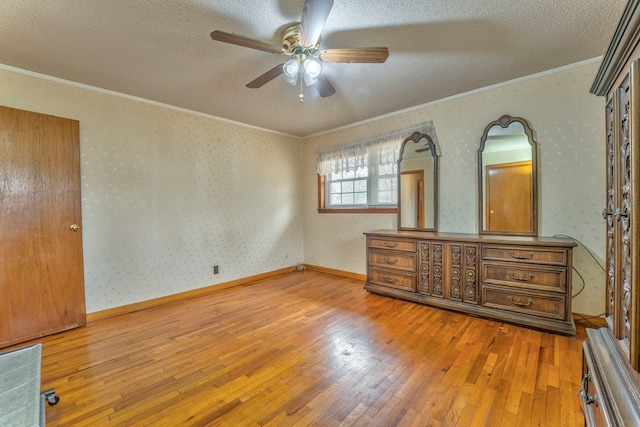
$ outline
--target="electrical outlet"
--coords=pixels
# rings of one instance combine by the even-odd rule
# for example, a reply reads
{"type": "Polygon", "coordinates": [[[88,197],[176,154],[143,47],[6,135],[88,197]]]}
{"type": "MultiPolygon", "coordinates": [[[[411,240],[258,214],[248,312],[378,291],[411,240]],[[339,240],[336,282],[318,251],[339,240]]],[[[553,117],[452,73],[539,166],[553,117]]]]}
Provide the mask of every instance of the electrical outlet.
{"type": "Polygon", "coordinates": [[[219,267],[220,266],[216,265],[214,266],[213,267],[213,274],[218,274],[219,272],[219,267]]]}

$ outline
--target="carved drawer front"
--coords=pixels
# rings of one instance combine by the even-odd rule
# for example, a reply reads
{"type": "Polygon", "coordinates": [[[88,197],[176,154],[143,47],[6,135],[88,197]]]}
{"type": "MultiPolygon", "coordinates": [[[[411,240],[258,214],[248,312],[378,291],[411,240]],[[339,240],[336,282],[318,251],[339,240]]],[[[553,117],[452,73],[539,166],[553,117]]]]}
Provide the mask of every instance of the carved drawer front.
{"type": "Polygon", "coordinates": [[[376,284],[401,289],[415,291],[416,287],[416,276],[393,271],[378,270],[378,269],[373,268],[369,270],[369,281],[376,284]]]}
{"type": "Polygon", "coordinates": [[[563,249],[547,248],[518,247],[514,246],[499,246],[483,245],[482,250],[482,258],[485,260],[490,260],[516,262],[522,262],[540,264],[556,265],[561,266],[567,266],[568,251],[563,249]]]}
{"type": "Polygon", "coordinates": [[[509,264],[500,264],[484,263],[482,271],[482,282],[492,284],[515,286],[530,289],[558,292],[565,292],[567,285],[567,269],[539,268],[532,266],[513,263],[509,264]]]}
{"type": "Polygon", "coordinates": [[[518,291],[514,289],[488,286],[484,285],[482,288],[482,305],[488,307],[550,318],[563,320],[566,318],[565,309],[565,297],[561,295],[532,293],[524,291],[518,291]]]}
{"type": "Polygon", "coordinates": [[[399,240],[391,238],[387,239],[376,237],[371,237],[369,240],[369,247],[373,248],[377,248],[393,250],[398,251],[405,251],[416,252],[416,241],[408,240],[399,240]]]}
{"type": "Polygon", "coordinates": [[[416,272],[416,255],[403,253],[397,253],[379,250],[371,250],[370,252],[369,261],[370,265],[378,267],[388,268],[396,270],[400,270],[412,272],[416,272]]]}

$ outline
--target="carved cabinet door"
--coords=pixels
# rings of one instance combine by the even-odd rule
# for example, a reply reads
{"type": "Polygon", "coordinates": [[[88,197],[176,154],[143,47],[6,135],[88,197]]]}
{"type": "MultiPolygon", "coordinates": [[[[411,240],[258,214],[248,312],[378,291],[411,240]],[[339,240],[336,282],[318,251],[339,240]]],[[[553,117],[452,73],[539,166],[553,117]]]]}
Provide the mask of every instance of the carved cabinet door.
{"type": "Polygon", "coordinates": [[[640,254],[635,226],[637,219],[638,197],[636,188],[639,184],[640,164],[640,155],[636,151],[640,142],[640,65],[637,60],[618,88],[608,102],[606,108],[607,143],[606,172],[606,205],[603,215],[606,221],[607,241],[607,259],[606,306],[607,324],[635,370],[640,369],[640,342],[638,332],[640,318],[639,283],[637,271],[640,254]]]}
{"type": "Polygon", "coordinates": [[[479,304],[478,289],[479,252],[477,244],[430,241],[421,241],[419,248],[419,275],[418,292],[435,297],[476,304],[479,304]]]}

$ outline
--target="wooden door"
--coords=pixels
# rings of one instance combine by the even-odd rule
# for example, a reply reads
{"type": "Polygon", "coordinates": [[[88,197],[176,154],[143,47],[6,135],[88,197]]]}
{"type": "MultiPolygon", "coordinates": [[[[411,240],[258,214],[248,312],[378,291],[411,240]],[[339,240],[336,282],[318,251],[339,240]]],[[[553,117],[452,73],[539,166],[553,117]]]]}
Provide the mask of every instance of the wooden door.
{"type": "Polygon", "coordinates": [[[0,107],[0,223],[0,347],[6,346],[82,325],[86,323],[81,228],[80,170],[79,155],[79,125],[77,121],[4,107],[0,107]]]}
{"type": "Polygon", "coordinates": [[[486,214],[486,231],[533,231],[532,200],[532,161],[521,162],[488,165],[486,169],[486,193],[487,197],[486,214]]]}
{"type": "Polygon", "coordinates": [[[416,228],[415,227],[421,228],[425,227],[424,215],[425,211],[424,207],[425,203],[424,196],[424,171],[416,171],[401,172],[401,177],[402,205],[400,211],[401,219],[400,223],[402,227],[416,228]]]}

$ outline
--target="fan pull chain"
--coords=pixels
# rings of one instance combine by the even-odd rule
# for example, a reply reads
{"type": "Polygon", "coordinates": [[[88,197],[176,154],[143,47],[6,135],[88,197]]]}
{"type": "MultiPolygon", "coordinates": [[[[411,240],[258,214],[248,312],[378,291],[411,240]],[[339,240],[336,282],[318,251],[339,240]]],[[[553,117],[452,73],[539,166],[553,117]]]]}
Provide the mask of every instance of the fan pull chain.
{"type": "Polygon", "coordinates": [[[300,75],[299,78],[300,86],[300,90],[299,97],[300,103],[303,103],[304,101],[303,84],[303,80],[304,80],[302,75],[300,75]]]}

